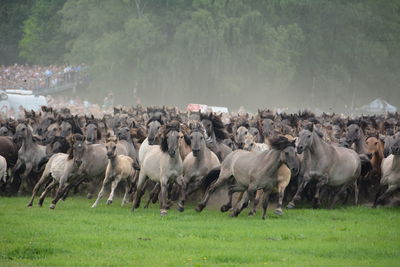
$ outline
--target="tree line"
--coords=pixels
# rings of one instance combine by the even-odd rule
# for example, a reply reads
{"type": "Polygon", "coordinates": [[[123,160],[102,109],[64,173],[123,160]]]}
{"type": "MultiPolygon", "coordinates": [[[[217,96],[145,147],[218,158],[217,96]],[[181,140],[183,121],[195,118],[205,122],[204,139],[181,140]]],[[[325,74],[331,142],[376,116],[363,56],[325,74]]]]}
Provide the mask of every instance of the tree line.
{"type": "Polygon", "coordinates": [[[7,0],[1,2],[0,29],[1,38],[0,51],[0,64],[26,63],[33,64],[88,64],[93,78],[89,90],[94,97],[104,95],[110,90],[114,91],[117,101],[131,105],[135,95],[140,96],[144,104],[204,103],[214,105],[257,107],[287,107],[300,108],[311,107],[329,111],[338,111],[360,105],[377,97],[382,97],[400,107],[400,1],[358,0],[120,0],[111,1],[103,0],[89,1],[85,0],[7,0]]]}

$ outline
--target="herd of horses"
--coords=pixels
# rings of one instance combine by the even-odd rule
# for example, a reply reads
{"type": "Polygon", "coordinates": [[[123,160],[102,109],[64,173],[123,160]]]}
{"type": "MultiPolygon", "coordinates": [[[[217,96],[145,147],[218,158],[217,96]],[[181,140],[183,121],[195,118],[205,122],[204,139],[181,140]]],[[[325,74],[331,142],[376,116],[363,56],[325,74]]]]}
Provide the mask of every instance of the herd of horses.
{"type": "Polygon", "coordinates": [[[200,212],[206,207],[212,194],[223,194],[227,202],[220,207],[222,212],[231,211],[231,216],[238,216],[248,205],[252,205],[249,215],[254,215],[260,202],[263,209],[262,219],[266,219],[269,201],[277,201],[276,214],[281,215],[283,203],[287,202],[287,208],[294,208],[299,202],[312,204],[316,209],[322,205],[333,208],[337,202],[372,203],[373,207],[395,202],[400,183],[400,114],[365,116],[351,118],[341,115],[324,113],[318,116],[308,111],[301,111],[295,114],[277,113],[267,109],[259,110],[257,114],[222,114],[180,111],[176,108],[164,107],[148,107],[114,108],[114,113],[98,118],[81,115],[74,115],[66,108],[59,110],[43,106],[39,112],[25,111],[25,119],[0,118],[0,193],[8,196],[26,194],[32,194],[27,207],[32,207],[36,195],[40,193],[38,205],[42,206],[46,196],[52,194],[51,210],[55,208],[60,199],[65,200],[68,195],[86,192],[89,198],[97,194],[97,198],[92,207],[96,208],[111,183],[111,191],[106,204],[111,204],[118,186],[122,182],[125,187],[122,205],[132,201],[132,212],[139,207],[142,197],[147,194],[146,207],[159,201],[161,215],[165,215],[175,201],[179,211],[184,211],[186,199],[197,202],[196,210],[200,212]]]}

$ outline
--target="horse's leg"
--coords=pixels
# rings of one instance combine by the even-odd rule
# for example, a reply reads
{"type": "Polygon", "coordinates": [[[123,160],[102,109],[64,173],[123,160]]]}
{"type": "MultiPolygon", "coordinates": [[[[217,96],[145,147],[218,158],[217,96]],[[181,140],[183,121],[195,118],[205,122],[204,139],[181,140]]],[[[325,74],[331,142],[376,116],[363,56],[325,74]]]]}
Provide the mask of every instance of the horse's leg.
{"type": "Polygon", "coordinates": [[[320,191],[322,187],[328,183],[328,179],[327,176],[322,176],[318,182],[316,186],[316,191],[314,197],[315,205],[314,203],[314,208],[319,208],[321,203],[320,191]]]}
{"type": "Polygon", "coordinates": [[[47,185],[45,189],[42,193],[40,197],[38,202],[38,206],[42,207],[45,198],[49,191],[55,187],[57,183],[56,180],[54,180],[48,185],[47,185]]]}
{"type": "Polygon", "coordinates": [[[251,195],[249,193],[249,189],[248,191],[250,202],[253,202],[253,207],[251,211],[250,211],[248,215],[251,216],[255,215],[256,214],[256,210],[259,200],[260,199],[256,197],[256,193],[259,191],[255,189],[257,188],[255,187],[253,187],[251,193],[250,191],[251,195]]]}
{"type": "Polygon", "coordinates": [[[340,189],[337,194],[336,193],[332,202],[329,207],[331,209],[333,209],[335,205],[339,199],[339,198],[346,190],[348,186],[348,184],[344,184],[340,189]]]}
{"type": "Polygon", "coordinates": [[[305,187],[309,182],[310,181],[310,177],[308,176],[304,176],[302,181],[299,186],[294,197],[293,198],[286,207],[290,209],[295,207],[295,202],[300,200],[301,198],[301,196],[300,196],[305,187]]]}
{"type": "Polygon", "coordinates": [[[196,211],[201,212],[204,208],[206,206],[211,194],[213,193],[222,185],[231,177],[230,173],[224,175],[223,172],[216,181],[212,184],[210,186],[206,191],[205,193],[202,201],[198,203],[197,208],[196,206],[196,211]]]}
{"type": "Polygon", "coordinates": [[[163,216],[167,215],[168,203],[168,177],[164,176],[162,176],[160,180],[161,191],[160,206],[160,212],[161,216],[163,216]]]}
{"type": "Polygon", "coordinates": [[[264,190],[264,194],[262,203],[263,209],[263,213],[262,218],[264,221],[267,217],[267,211],[269,198],[271,191],[272,190],[264,190]]]}
{"type": "Polygon", "coordinates": [[[50,205],[50,209],[55,209],[55,207],[57,203],[62,197],[65,193],[67,190],[67,186],[68,188],[69,184],[61,182],[60,182],[58,190],[57,190],[55,198],[52,200],[52,204],[50,205]]]}
{"type": "MultiPolygon", "coordinates": [[[[221,212],[225,212],[232,208],[233,195],[236,191],[232,189],[229,189],[228,193],[228,197],[229,199],[227,203],[227,204],[224,205],[220,207],[221,212]]],[[[240,197],[239,195],[240,199],[241,199],[243,195],[243,192],[240,192],[240,197]]]]}
{"type": "Polygon", "coordinates": [[[380,203],[388,197],[396,190],[398,189],[398,186],[396,185],[389,185],[389,186],[385,192],[381,195],[379,196],[375,202],[374,206],[376,207],[376,205],[380,203]]]}
{"type": "Polygon", "coordinates": [[[115,190],[117,187],[121,179],[121,177],[119,174],[112,183],[111,186],[111,191],[109,197],[107,201],[107,205],[108,205],[112,204],[115,190]]]}
{"type": "MultiPolygon", "coordinates": [[[[232,217],[237,217],[243,209],[247,207],[249,203],[249,199],[251,199],[252,193],[248,191],[246,191],[246,194],[244,194],[241,200],[236,206],[233,210],[231,214],[229,215],[232,217]]],[[[254,198],[255,190],[253,193],[253,200],[254,198]]],[[[251,212],[248,214],[251,215],[251,212]]]]}
{"type": "Polygon", "coordinates": [[[27,206],[30,207],[32,207],[34,199],[35,196],[37,192],[43,184],[47,183],[49,177],[50,177],[49,173],[45,171],[42,175],[40,179],[36,184],[32,192],[31,200],[29,202],[27,206]]]}
{"type": "Polygon", "coordinates": [[[133,180],[132,182],[132,177],[130,176],[126,179],[125,192],[122,200],[121,207],[123,207],[127,202],[128,204],[128,197],[130,190],[130,189],[132,186],[133,180]]]}
{"type": "Polygon", "coordinates": [[[359,194],[359,190],[357,180],[357,178],[354,182],[354,192],[355,196],[354,194],[355,200],[354,199],[355,205],[358,205],[359,194]]]}
{"type": "Polygon", "coordinates": [[[101,198],[103,197],[105,189],[105,186],[109,183],[110,179],[106,174],[106,177],[104,178],[102,186],[100,191],[99,192],[96,200],[92,206],[92,208],[95,208],[98,204],[101,198]]]}
{"type": "Polygon", "coordinates": [[[138,181],[134,198],[132,207],[132,211],[134,211],[134,209],[139,207],[142,194],[142,191],[146,181],[147,177],[143,170],[141,170],[139,174],[139,176],[138,181]]]}
{"type": "Polygon", "coordinates": [[[185,211],[184,210],[184,204],[186,197],[186,183],[183,177],[181,176],[179,177],[178,177],[177,181],[180,181],[180,193],[178,205],[178,210],[181,212],[185,211]]]}
{"type": "Polygon", "coordinates": [[[32,163],[25,163],[25,170],[23,174],[22,175],[22,181],[21,186],[18,193],[20,196],[23,193],[24,189],[28,190],[28,182],[27,180],[29,179],[28,176],[32,170],[33,166],[32,163]]]}
{"type": "Polygon", "coordinates": [[[145,206],[144,207],[144,208],[148,208],[151,201],[153,204],[157,201],[160,188],[160,184],[158,183],[156,183],[154,187],[150,193],[149,196],[148,200],[145,206]]]}
{"type": "Polygon", "coordinates": [[[282,208],[284,196],[285,191],[287,184],[279,184],[278,187],[278,204],[276,209],[275,210],[275,214],[280,215],[284,214],[283,213],[282,208]]]}

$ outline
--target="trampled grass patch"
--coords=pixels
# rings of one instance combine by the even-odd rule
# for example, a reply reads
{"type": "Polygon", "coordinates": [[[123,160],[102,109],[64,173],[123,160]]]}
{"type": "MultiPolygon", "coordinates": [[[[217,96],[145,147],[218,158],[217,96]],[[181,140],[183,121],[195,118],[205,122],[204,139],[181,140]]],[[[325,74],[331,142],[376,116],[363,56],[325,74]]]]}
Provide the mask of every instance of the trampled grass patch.
{"type": "Polygon", "coordinates": [[[0,266],[125,266],[129,265],[142,266],[234,266],[239,265],[256,266],[275,265],[298,266],[306,265],[325,266],[349,266],[353,265],[374,266],[391,266],[398,265],[400,261],[400,208],[389,208],[345,207],[334,210],[318,210],[306,209],[288,210],[281,218],[269,212],[269,218],[263,222],[260,214],[249,218],[246,211],[237,218],[231,218],[227,215],[215,210],[205,210],[201,213],[197,213],[189,206],[183,214],[172,208],[167,217],[160,217],[157,204],[148,209],[139,208],[133,214],[128,206],[121,208],[117,199],[111,206],[106,206],[104,202],[95,209],[90,208],[93,200],[75,197],[59,203],[55,210],[48,210],[48,202],[42,207],[26,208],[27,198],[18,198],[0,198],[0,266]]]}

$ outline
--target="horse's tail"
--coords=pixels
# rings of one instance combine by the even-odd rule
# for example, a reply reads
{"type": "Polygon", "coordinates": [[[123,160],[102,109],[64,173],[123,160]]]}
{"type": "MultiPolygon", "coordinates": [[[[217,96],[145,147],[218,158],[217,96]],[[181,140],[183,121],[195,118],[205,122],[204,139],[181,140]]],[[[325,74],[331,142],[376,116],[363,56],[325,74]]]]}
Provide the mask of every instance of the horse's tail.
{"type": "Polygon", "coordinates": [[[219,176],[221,168],[222,167],[218,166],[207,173],[202,179],[201,183],[201,187],[204,189],[208,188],[219,176]]]}
{"type": "Polygon", "coordinates": [[[359,157],[361,161],[361,177],[365,177],[372,169],[372,165],[368,156],[364,154],[360,154],[359,157]]]}
{"type": "Polygon", "coordinates": [[[53,157],[54,153],[49,153],[51,154],[48,154],[40,160],[35,170],[34,171],[34,172],[41,173],[44,169],[46,165],[46,164],[51,157],[52,155],[53,157]]]}

